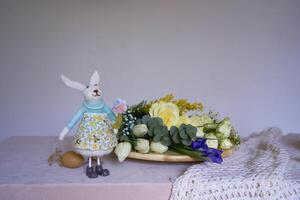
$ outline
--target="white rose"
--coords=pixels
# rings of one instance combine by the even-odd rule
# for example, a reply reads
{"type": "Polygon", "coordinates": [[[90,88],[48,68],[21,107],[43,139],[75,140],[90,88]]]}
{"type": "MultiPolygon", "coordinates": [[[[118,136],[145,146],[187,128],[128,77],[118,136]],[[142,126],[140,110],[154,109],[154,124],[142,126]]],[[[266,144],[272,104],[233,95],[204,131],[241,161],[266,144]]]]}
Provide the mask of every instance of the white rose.
{"type": "Polygon", "coordinates": [[[119,161],[122,162],[125,160],[131,151],[132,147],[130,143],[128,142],[123,142],[119,143],[115,149],[115,153],[117,156],[119,161]]]}
{"type": "Polygon", "coordinates": [[[168,149],[168,147],[164,145],[160,142],[151,142],[150,148],[152,152],[159,153],[163,153],[167,151],[168,149]]]}
{"type": "Polygon", "coordinates": [[[135,150],[139,152],[140,153],[148,153],[150,149],[149,141],[145,139],[139,139],[141,138],[137,139],[136,145],[135,146],[135,150]]]}

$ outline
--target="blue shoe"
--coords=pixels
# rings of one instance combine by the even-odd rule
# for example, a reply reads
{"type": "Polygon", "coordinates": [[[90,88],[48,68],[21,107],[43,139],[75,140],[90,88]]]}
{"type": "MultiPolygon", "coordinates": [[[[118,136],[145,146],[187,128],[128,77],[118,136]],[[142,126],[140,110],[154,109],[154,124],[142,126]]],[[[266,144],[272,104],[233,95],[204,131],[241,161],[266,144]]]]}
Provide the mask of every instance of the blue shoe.
{"type": "Polygon", "coordinates": [[[93,167],[91,167],[87,166],[86,171],[86,175],[90,178],[94,178],[98,177],[98,173],[95,171],[93,167]]]}

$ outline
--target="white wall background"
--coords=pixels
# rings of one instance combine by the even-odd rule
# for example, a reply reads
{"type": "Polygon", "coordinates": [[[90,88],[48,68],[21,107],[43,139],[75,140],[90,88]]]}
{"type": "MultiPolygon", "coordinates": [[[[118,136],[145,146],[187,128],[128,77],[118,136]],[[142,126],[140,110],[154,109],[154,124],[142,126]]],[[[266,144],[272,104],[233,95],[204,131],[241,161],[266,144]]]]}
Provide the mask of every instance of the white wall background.
{"type": "Polygon", "coordinates": [[[119,96],[131,103],[136,103],[143,99],[150,99],[162,96],[169,91],[180,97],[186,97],[190,100],[198,100],[225,115],[229,115],[242,136],[247,135],[254,131],[259,131],[268,126],[278,126],[285,132],[300,132],[300,0],[252,0],[247,1],[229,0],[225,1],[209,0],[204,1],[194,0],[104,0],[100,1],[66,0],[57,1],[29,0],[0,0],[0,139],[15,135],[57,135],[80,105],[82,99],[81,94],[64,86],[59,78],[61,73],[85,83],[95,68],[100,71],[105,99],[110,104],[119,96]]]}

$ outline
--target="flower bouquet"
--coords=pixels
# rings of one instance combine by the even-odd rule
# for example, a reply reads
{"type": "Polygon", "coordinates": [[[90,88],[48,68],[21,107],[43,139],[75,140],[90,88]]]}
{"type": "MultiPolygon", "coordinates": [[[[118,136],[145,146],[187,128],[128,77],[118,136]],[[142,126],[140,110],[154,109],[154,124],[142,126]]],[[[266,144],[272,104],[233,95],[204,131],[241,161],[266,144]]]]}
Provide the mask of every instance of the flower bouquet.
{"type": "Polygon", "coordinates": [[[222,155],[223,151],[229,150],[240,144],[240,138],[228,118],[219,119],[217,113],[210,111],[206,113],[202,111],[204,106],[200,103],[191,103],[185,99],[174,99],[173,94],[169,94],[164,97],[150,102],[144,101],[136,105],[129,106],[126,111],[118,115],[117,119],[113,127],[118,130],[118,142],[115,152],[120,162],[124,161],[128,157],[132,154],[139,155],[151,155],[149,154],[164,155],[174,152],[178,155],[182,155],[189,158],[193,161],[204,161],[208,160],[217,163],[223,162],[222,155]]]}

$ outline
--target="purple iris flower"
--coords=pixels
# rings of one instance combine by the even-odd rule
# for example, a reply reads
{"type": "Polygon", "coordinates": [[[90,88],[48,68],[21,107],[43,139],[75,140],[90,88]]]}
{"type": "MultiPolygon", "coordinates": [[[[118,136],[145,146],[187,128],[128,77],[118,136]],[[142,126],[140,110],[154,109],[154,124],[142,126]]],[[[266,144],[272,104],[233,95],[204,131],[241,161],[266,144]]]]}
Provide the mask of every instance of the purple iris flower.
{"type": "Polygon", "coordinates": [[[198,139],[194,141],[193,140],[191,145],[192,149],[196,150],[197,149],[207,149],[208,147],[206,143],[206,139],[204,138],[198,138],[198,139]]]}
{"type": "Polygon", "coordinates": [[[198,138],[198,139],[192,142],[191,147],[192,149],[200,152],[204,154],[203,156],[204,156],[210,159],[212,162],[217,163],[222,163],[223,160],[221,154],[224,152],[221,150],[216,149],[212,148],[209,148],[206,143],[206,139],[204,138],[198,138]]]}
{"type": "Polygon", "coordinates": [[[222,163],[223,161],[221,154],[224,152],[221,150],[216,149],[212,148],[207,148],[209,149],[204,150],[203,154],[204,152],[206,155],[212,162],[217,163],[222,163]]]}

